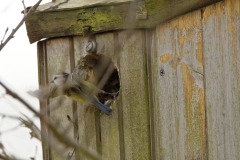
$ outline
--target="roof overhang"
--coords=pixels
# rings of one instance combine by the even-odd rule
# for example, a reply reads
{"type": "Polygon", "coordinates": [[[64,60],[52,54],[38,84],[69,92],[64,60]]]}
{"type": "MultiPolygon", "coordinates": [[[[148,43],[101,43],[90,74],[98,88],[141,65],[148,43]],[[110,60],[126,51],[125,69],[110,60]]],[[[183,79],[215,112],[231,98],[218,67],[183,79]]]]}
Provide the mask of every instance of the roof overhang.
{"type": "Polygon", "coordinates": [[[83,35],[87,28],[92,33],[97,33],[122,29],[145,28],[152,28],[159,24],[183,14],[206,6],[217,2],[221,0],[153,0],[139,1],[120,0],[107,2],[107,0],[102,0],[97,3],[89,1],[84,2],[77,0],[70,0],[66,3],[61,5],[56,9],[41,11],[55,4],[59,3],[59,1],[46,4],[39,6],[38,10],[30,16],[26,21],[26,26],[30,44],[44,38],[48,38],[78,35],[83,35]]]}

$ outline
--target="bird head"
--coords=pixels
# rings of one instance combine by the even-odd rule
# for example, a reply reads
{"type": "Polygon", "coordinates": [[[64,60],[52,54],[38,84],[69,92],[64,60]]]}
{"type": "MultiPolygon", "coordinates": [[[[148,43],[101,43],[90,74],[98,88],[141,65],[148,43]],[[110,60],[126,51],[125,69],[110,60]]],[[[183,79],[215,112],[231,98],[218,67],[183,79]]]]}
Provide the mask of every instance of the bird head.
{"type": "Polygon", "coordinates": [[[53,83],[58,86],[62,85],[66,83],[69,76],[69,73],[61,72],[62,73],[58,73],[54,75],[51,81],[51,83],[53,83]]]}

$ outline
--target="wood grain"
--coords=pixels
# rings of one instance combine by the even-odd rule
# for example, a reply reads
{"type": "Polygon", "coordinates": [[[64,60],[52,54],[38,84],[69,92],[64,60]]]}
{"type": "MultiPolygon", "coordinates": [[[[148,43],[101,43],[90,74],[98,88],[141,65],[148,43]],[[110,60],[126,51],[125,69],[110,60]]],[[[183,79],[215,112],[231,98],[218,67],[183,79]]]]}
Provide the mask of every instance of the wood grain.
{"type": "MultiPolygon", "coordinates": [[[[190,159],[217,159],[222,160],[229,159],[238,160],[240,156],[240,95],[240,17],[240,0],[226,0],[176,18],[146,32],[144,29],[112,32],[96,34],[97,49],[96,54],[108,56],[118,68],[120,79],[120,95],[112,106],[113,112],[109,117],[82,104],[76,104],[64,97],[55,98],[49,101],[52,106],[59,98],[64,101],[57,109],[52,110],[50,114],[52,121],[56,122],[58,128],[74,139],[74,126],[67,121],[66,114],[77,117],[78,126],[79,142],[102,154],[104,158],[117,160],[144,159],[177,159],[181,160],[190,159]],[[73,110],[74,105],[78,106],[73,110]]],[[[84,49],[90,37],[75,36],[47,40],[38,44],[38,51],[40,84],[47,84],[54,74],[62,71],[71,72],[78,61],[89,54],[84,49]]],[[[59,159],[59,152],[50,150],[48,144],[43,143],[44,157],[51,159],[59,159]]],[[[62,155],[67,155],[73,148],[67,148],[52,139],[57,145],[62,155]]],[[[90,159],[80,154],[75,157],[81,159],[90,159]]],[[[88,75],[93,76],[92,71],[88,75]]]]}
{"type": "Polygon", "coordinates": [[[209,159],[220,159],[218,160],[231,159],[236,160],[240,158],[240,123],[239,119],[240,115],[239,108],[240,110],[240,82],[239,84],[240,76],[240,36],[240,21],[239,0],[225,0],[224,2],[220,2],[214,5],[208,7],[202,10],[203,14],[202,24],[203,28],[203,43],[205,82],[205,96],[207,116],[208,149],[209,159]]]}
{"type": "MultiPolygon", "coordinates": [[[[52,76],[56,74],[57,73],[65,71],[66,72],[70,72],[70,66],[69,45],[69,39],[67,38],[57,38],[59,39],[54,39],[46,41],[47,57],[48,78],[48,82],[50,82],[52,78],[52,76]]],[[[74,128],[72,124],[68,121],[67,116],[68,115],[72,116],[73,111],[72,110],[72,101],[64,96],[60,96],[49,100],[51,108],[55,108],[56,109],[50,111],[50,116],[51,120],[63,134],[72,138],[74,137],[74,128]],[[63,102],[59,104],[61,105],[56,104],[56,103],[60,101],[62,101],[63,102]]],[[[53,143],[55,143],[55,145],[58,150],[52,150],[51,153],[53,158],[58,159],[63,159],[61,156],[67,157],[68,153],[72,151],[72,148],[67,148],[63,145],[56,142],[54,137],[52,136],[51,138],[53,143]]]]}
{"type": "MultiPolygon", "coordinates": [[[[77,103],[78,111],[78,123],[79,139],[79,143],[85,145],[89,148],[93,150],[97,151],[97,137],[96,126],[97,128],[96,123],[95,118],[96,120],[95,111],[96,111],[94,106],[89,106],[89,104],[83,104],[77,103]]],[[[83,58],[88,55],[88,54],[85,49],[85,47],[89,39],[88,37],[76,36],[74,38],[74,49],[75,65],[77,65],[79,60],[83,58]]],[[[80,154],[79,157],[79,159],[84,160],[88,160],[89,158],[84,155],[80,154]]],[[[85,76],[80,78],[84,78],[83,79],[87,77],[86,72],[87,71],[83,70],[82,75],[85,76]]]]}
{"type": "MultiPolygon", "coordinates": [[[[109,116],[103,114],[100,116],[101,130],[101,136],[102,152],[102,156],[107,159],[109,159],[120,160],[121,156],[120,155],[120,141],[119,134],[121,134],[119,128],[119,114],[118,110],[120,98],[119,100],[119,96],[117,102],[115,101],[111,106],[113,110],[111,115],[109,116]]],[[[114,33],[105,33],[103,34],[98,34],[96,35],[97,49],[97,54],[100,55],[104,55],[113,60],[113,62],[117,67],[117,60],[115,54],[117,55],[119,53],[115,53],[114,44],[115,40],[114,39],[114,33]]]]}
{"type": "MultiPolygon", "coordinates": [[[[51,157],[50,147],[49,143],[50,139],[50,134],[46,125],[43,120],[46,118],[48,119],[50,118],[49,105],[49,101],[47,100],[41,100],[39,101],[40,107],[40,111],[44,116],[40,118],[41,126],[41,134],[42,138],[44,136],[46,137],[45,141],[43,138],[42,143],[42,147],[43,159],[45,160],[49,160],[51,157]]],[[[47,68],[47,60],[46,45],[46,41],[41,41],[37,43],[37,47],[38,63],[38,72],[39,86],[46,86],[49,82],[48,83],[47,68]]]]}
{"type": "Polygon", "coordinates": [[[152,68],[154,95],[155,102],[154,106],[155,130],[156,159],[206,159],[206,142],[204,97],[203,76],[202,48],[201,25],[201,12],[198,10],[182,16],[158,26],[153,34],[152,47],[152,68]]]}
{"type": "Polygon", "coordinates": [[[120,2],[115,4],[114,3],[107,5],[97,5],[89,7],[87,6],[83,7],[78,3],[70,1],[64,5],[68,6],[68,7],[61,9],[61,7],[57,9],[41,12],[37,12],[29,16],[26,21],[26,26],[30,43],[37,41],[43,38],[51,38],[55,37],[79,35],[83,35],[83,27],[89,26],[92,30],[92,33],[98,33],[122,29],[143,28],[152,28],[159,24],[176,17],[191,11],[219,1],[221,0],[150,0],[145,1],[145,5],[147,12],[147,19],[137,19],[136,14],[140,12],[141,14],[141,10],[138,5],[138,1],[125,2],[125,3],[120,2]],[[71,6],[70,3],[76,3],[75,7],[71,6]]]}
{"type": "Polygon", "coordinates": [[[119,32],[118,38],[119,42],[119,72],[121,84],[120,92],[121,104],[123,112],[123,127],[124,139],[125,159],[150,159],[150,148],[149,125],[150,125],[149,118],[148,94],[147,81],[147,74],[146,70],[147,68],[145,58],[145,35],[143,30],[134,30],[128,31],[119,32]]]}

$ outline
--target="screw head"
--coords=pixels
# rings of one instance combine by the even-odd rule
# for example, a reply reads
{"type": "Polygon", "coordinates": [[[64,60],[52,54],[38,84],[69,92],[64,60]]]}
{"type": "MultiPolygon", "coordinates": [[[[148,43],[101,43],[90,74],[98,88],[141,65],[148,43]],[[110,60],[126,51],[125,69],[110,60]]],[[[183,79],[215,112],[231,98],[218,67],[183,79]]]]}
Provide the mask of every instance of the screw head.
{"type": "Polygon", "coordinates": [[[88,41],[87,45],[86,43],[85,49],[86,51],[91,53],[95,51],[96,49],[96,42],[94,41],[88,41]]]}

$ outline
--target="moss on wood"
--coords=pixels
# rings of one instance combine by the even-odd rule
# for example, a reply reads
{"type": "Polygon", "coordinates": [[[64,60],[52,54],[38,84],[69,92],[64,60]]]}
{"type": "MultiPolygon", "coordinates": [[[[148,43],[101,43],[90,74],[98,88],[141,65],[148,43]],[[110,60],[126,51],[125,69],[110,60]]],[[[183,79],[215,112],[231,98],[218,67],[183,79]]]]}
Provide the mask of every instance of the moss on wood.
{"type": "Polygon", "coordinates": [[[148,16],[145,20],[140,19],[136,19],[136,14],[139,9],[138,6],[138,2],[130,2],[112,5],[102,6],[83,8],[63,9],[59,9],[52,11],[41,12],[37,12],[33,14],[28,18],[26,22],[26,26],[30,43],[37,41],[43,38],[48,38],[65,36],[80,35],[84,34],[82,28],[89,25],[92,29],[92,33],[96,33],[108,31],[121,29],[138,28],[150,28],[154,27],[158,24],[185,13],[193,10],[210,4],[221,0],[150,0],[145,2],[146,7],[148,16]]]}

